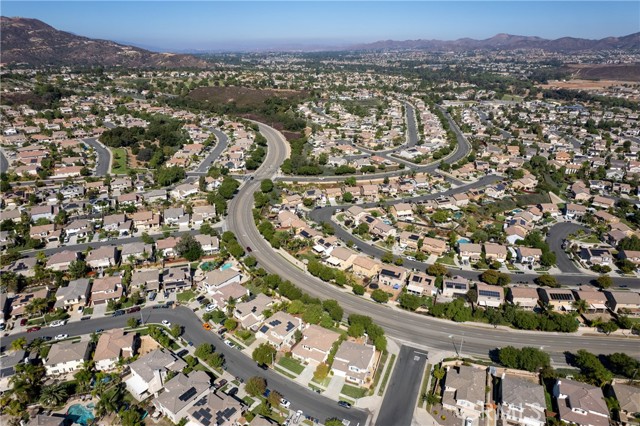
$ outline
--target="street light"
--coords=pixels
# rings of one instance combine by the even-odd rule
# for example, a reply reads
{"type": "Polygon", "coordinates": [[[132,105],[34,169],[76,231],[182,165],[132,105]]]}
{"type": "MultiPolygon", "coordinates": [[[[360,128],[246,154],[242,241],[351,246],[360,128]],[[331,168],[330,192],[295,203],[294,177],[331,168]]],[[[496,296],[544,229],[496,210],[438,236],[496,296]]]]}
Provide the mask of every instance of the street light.
{"type": "Polygon", "coordinates": [[[456,346],[454,338],[454,336],[452,335],[447,336],[452,340],[452,343],[454,347],[455,352],[457,357],[461,357],[462,347],[464,341],[464,337],[461,337],[460,347],[459,351],[458,348],[456,346]]]}

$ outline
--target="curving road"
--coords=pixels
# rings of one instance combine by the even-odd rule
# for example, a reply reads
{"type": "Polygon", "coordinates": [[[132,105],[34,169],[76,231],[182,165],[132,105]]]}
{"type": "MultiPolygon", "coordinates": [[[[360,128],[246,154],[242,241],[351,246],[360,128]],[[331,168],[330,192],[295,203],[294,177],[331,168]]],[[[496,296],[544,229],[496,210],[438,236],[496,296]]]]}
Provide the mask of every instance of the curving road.
{"type": "Polygon", "coordinates": [[[196,170],[191,172],[187,172],[187,176],[206,175],[209,169],[213,163],[227,147],[229,139],[227,135],[223,132],[217,129],[211,128],[212,132],[216,135],[217,143],[210,153],[202,162],[196,170]]]}
{"type": "Polygon", "coordinates": [[[268,156],[262,166],[256,171],[255,180],[250,181],[241,188],[229,207],[228,226],[235,234],[241,244],[252,248],[252,254],[264,269],[292,282],[311,295],[325,299],[336,299],[347,313],[357,313],[372,316],[376,322],[384,328],[389,336],[404,342],[411,342],[438,349],[451,351],[451,336],[463,336],[465,353],[485,356],[497,346],[513,345],[517,347],[532,346],[541,347],[551,355],[555,362],[564,363],[564,350],[575,348],[587,348],[596,353],[624,352],[633,356],[640,356],[640,347],[637,340],[610,336],[586,336],[550,333],[543,333],[487,328],[463,324],[458,324],[396,309],[358,297],[309,275],[276,253],[260,234],[253,220],[253,194],[259,187],[259,180],[273,177],[277,168],[286,157],[288,145],[281,134],[274,129],[262,124],[259,128],[268,141],[268,156]]]}
{"type": "Polygon", "coordinates": [[[216,347],[216,351],[223,354],[228,372],[245,380],[253,376],[261,376],[266,378],[270,389],[276,390],[291,402],[291,409],[295,410],[302,409],[304,413],[324,421],[328,417],[336,417],[349,420],[352,425],[364,425],[368,416],[368,412],[357,409],[348,410],[338,406],[336,402],[314,392],[310,389],[302,386],[270,369],[266,370],[261,370],[252,359],[225,345],[214,333],[203,329],[200,320],[191,309],[184,307],[178,307],[174,309],[153,309],[147,308],[137,313],[127,314],[117,317],[105,317],[84,321],[71,322],[65,325],[64,329],[56,328],[43,328],[37,332],[16,334],[2,339],[2,347],[10,347],[12,341],[23,336],[29,341],[39,337],[47,336],[52,337],[63,331],[71,336],[86,335],[94,332],[99,329],[108,329],[126,327],[127,319],[132,318],[142,319],[144,323],[159,323],[163,320],[167,320],[173,324],[181,324],[184,328],[184,333],[182,337],[196,346],[202,343],[211,343],[216,347]]]}
{"type": "Polygon", "coordinates": [[[567,236],[580,230],[590,233],[589,229],[581,225],[570,222],[561,222],[554,225],[549,229],[548,236],[546,240],[549,246],[550,250],[556,254],[556,262],[559,269],[564,273],[572,273],[576,274],[581,272],[567,254],[562,247],[563,242],[567,236]]]}
{"type": "Polygon", "coordinates": [[[109,173],[111,166],[112,158],[111,151],[101,143],[99,142],[97,138],[89,138],[81,140],[85,143],[93,148],[96,152],[96,159],[95,176],[104,176],[109,173]]]}

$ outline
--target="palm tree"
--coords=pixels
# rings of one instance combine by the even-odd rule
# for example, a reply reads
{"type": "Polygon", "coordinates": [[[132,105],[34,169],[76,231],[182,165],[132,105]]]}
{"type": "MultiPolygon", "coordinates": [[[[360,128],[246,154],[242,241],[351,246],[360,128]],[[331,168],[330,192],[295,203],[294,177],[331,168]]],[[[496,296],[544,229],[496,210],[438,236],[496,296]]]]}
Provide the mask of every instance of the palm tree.
{"type": "Polygon", "coordinates": [[[76,380],[77,393],[85,393],[90,390],[91,382],[93,378],[93,373],[85,364],[84,368],[75,373],[74,377],[76,380]]]}
{"type": "Polygon", "coordinates": [[[42,313],[46,311],[48,307],[48,303],[47,299],[43,298],[34,298],[25,308],[26,312],[33,314],[38,314],[42,315],[42,313]]]}
{"type": "Polygon", "coordinates": [[[111,388],[100,395],[100,399],[96,406],[96,415],[100,417],[104,416],[109,413],[116,412],[120,405],[122,394],[120,386],[119,385],[111,388]]]}
{"type": "Polygon", "coordinates": [[[26,345],[26,340],[24,337],[20,337],[11,342],[11,347],[10,345],[11,350],[15,351],[24,349],[26,345]]]}
{"type": "Polygon", "coordinates": [[[40,402],[49,407],[55,407],[60,405],[66,401],[68,397],[67,389],[65,383],[57,383],[52,385],[44,387],[42,390],[40,398],[40,402]]]}
{"type": "Polygon", "coordinates": [[[589,306],[585,299],[579,299],[575,300],[572,304],[573,308],[581,315],[587,310],[589,306]]]}

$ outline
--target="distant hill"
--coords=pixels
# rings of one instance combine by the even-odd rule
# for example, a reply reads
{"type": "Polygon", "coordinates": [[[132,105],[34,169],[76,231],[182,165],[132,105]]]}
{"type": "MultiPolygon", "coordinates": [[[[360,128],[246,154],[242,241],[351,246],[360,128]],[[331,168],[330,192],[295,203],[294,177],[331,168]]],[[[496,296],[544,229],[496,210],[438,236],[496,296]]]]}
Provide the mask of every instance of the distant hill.
{"type": "Polygon", "coordinates": [[[2,53],[1,60],[3,64],[24,64],[33,66],[52,65],[104,66],[109,67],[117,66],[143,68],[200,68],[208,66],[206,62],[191,55],[164,53],[155,53],[140,48],[119,44],[111,41],[92,39],[76,35],[56,29],[39,20],[18,17],[14,18],[1,16],[0,21],[0,49],[2,53]]]}
{"type": "Polygon", "coordinates": [[[562,52],[571,52],[597,50],[613,50],[640,51],[640,32],[621,37],[609,37],[598,40],[593,40],[567,37],[551,40],[538,37],[501,34],[482,40],[466,38],[450,41],[417,39],[401,41],[389,40],[351,46],[352,50],[412,50],[445,51],[490,50],[542,49],[547,51],[562,52]]]}

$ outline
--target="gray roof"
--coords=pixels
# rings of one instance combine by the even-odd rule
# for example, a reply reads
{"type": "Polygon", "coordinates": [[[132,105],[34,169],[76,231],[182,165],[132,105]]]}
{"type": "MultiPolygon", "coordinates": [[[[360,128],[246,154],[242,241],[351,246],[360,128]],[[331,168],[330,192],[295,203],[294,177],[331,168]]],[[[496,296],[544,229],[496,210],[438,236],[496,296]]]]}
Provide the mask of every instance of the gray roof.
{"type": "Polygon", "coordinates": [[[455,401],[463,400],[475,403],[478,401],[484,402],[485,394],[486,372],[480,369],[462,365],[456,368],[449,368],[446,375],[445,382],[446,389],[455,391],[455,401]]]}
{"type": "Polygon", "coordinates": [[[618,400],[620,405],[620,409],[629,413],[640,413],[640,388],[638,387],[628,385],[624,384],[616,383],[612,385],[613,391],[617,400],[618,400]]]}
{"type": "Polygon", "coordinates": [[[30,419],[26,424],[26,426],[60,426],[64,425],[65,417],[59,416],[51,416],[38,414],[30,419]]]}
{"type": "Polygon", "coordinates": [[[147,382],[150,382],[154,377],[154,371],[161,370],[181,371],[186,365],[184,361],[180,359],[174,354],[164,349],[158,349],[141,357],[134,362],[130,364],[130,369],[136,373],[147,382]]]}
{"type": "Polygon", "coordinates": [[[9,377],[15,374],[14,368],[18,363],[22,362],[25,357],[26,353],[24,350],[18,350],[16,351],[9,352],[7,356],[0,357],[0,378],[9,377]]]}
{"type": "Polygon", "coordinates": [[[82,297],[86,297],[89,289],[89,279],[83,278],[85,279],[79,279],[72,281],[65,287],[59,287],[56,292],[56,297],[55,308],[63,307],[66,300],[78,299],[82,297]]]}
{"type": "Polygon", "coordinates": [[[209,389],[210,385],[210,378],[205,372],[197,370],[187,375],[180,373],[164,384],[165,391],[157,397],[155,403],[159,404],[172,413],[176,414],[198,398],[201,394],[209,389]]]}
{"type": "Polygon", "coordinates": [[[81,360],[87,360],[88,357],[90,341],[72,343],[68,341],[63,341],[52,345],[48,355],[45,361],[45,365],[53,366],[54,365],[67,362],[81,360]]]}
{"type": "Polygon", "coordinates": [[[375,348],[372,346],[361,344],[349,341],[344,341],[340,346],[335,356],[335,359],[343,360],[347,361],[348,365],[357,367],[361,370],[366,370],[371,360],[375,353],[375,348]]]}
{"type": "Polygon", "coordinates": [[[501,385],[502,403],[524,408],[523,417],[534,418],[547,408],[546,404],[543,386],[541,385],[517,376],[506,375],[502,380],[501,385]],[[539,410],[532,409],[532,407],[539,407],[539,410]]]}

